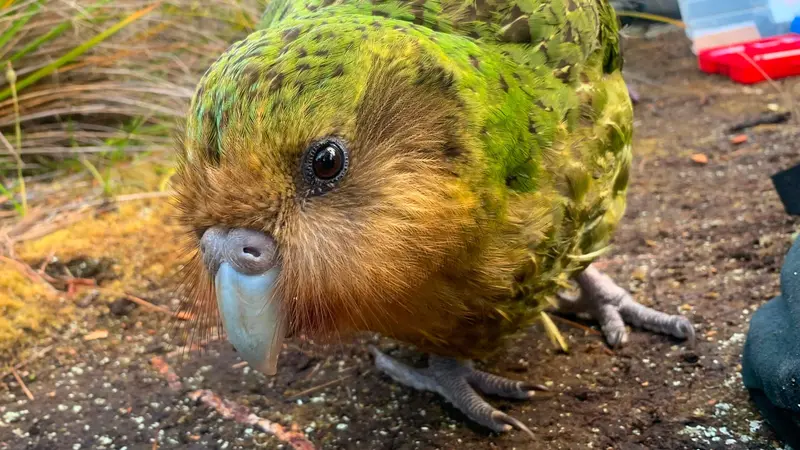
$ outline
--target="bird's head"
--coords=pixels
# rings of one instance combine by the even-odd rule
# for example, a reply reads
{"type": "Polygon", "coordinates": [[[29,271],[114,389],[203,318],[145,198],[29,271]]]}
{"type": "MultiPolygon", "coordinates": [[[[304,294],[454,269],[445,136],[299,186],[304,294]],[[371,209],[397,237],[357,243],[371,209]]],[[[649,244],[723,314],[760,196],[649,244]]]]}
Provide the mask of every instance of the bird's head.
{"type": "Polygon", "coordinates": [[[281,341],[288,335],[334,335],[363,330],[377,331],[401,338],[424,329],[426,320],[445,308],[458,309],[433,291],[444,267],[456,263],[476,240],[480,199],[470,188],[470,171],[477,154],[451,74],[434,63],[430,52],[405,30],[355,21],[351,23],[301,25],[289,29],[257,32],[233,46],[212,65],[199,83],[185,126],[176,183],[181,222],[192,231],[197,271],[190,283],[205,287],[189,299],[194,310],[220,312],[229,340],[256,369],[274,374],[281,341]],[[440,297],[436,305],[431,300],[432,294],[440,297]]]}

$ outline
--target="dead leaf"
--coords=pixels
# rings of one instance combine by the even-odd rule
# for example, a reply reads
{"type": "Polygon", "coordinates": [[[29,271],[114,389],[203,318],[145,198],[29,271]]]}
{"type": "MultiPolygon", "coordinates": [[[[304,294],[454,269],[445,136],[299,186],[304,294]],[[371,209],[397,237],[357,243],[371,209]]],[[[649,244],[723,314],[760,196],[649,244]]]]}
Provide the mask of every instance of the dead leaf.
{"type": "Polygon", "coordinates": [[[704,165],[708,163],[709,161],[708,157],[705,154],[701,153],[696,153],[691,156],[691,160],[696,163],[699,164],[704,165]]]}
{"type": "Polygon", "coordinates": [[[743,134],[738,134],[740,135],[733,136],[730,140],[731,144],[738,145],[747,142],[748,138],[747,135],[743,134]]]}

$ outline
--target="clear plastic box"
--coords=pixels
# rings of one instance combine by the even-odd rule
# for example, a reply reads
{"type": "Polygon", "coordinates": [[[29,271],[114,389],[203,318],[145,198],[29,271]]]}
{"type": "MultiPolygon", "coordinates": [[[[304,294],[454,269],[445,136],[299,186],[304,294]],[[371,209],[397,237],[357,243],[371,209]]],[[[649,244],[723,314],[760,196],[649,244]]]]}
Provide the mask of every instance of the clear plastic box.
{"type": "Polygon", "coordinates": [[[762,38],[790,32],[791,23],[796,15],[800,14],[800,0],[679,0],[679,6],[683,22],[686,24],[686,35],[693,40],[703,35],[718,33],[748,27],[755,27],[762,38]]]}

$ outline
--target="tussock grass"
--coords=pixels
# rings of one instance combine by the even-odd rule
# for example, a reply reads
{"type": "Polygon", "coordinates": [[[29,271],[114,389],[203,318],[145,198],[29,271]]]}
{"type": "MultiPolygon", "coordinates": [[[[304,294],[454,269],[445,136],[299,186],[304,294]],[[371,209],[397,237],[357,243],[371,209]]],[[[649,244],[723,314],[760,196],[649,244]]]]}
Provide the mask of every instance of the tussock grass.
{"type": "MultiPolygon", "coordinates": [[[[0,65],[7,76],[0,77],[0,130],[13,145],[24,163],[21,169],[23,175],[30,176],[62,166],[64,161],[82,161],[69,167],[75,168],[102,167],[106,160],[118,160],[136,152],[158,152],[172,149],[171,131],[183,114],[199,77],[212,61],[233,42],[247,34],[258,20],[265,2],[259,0],[164,0],[0,0],[0,65]]],[[[6,146],[0,146],[0,185],[18,195],[22,184],[17,174],[18,159],[6,146]]]]}

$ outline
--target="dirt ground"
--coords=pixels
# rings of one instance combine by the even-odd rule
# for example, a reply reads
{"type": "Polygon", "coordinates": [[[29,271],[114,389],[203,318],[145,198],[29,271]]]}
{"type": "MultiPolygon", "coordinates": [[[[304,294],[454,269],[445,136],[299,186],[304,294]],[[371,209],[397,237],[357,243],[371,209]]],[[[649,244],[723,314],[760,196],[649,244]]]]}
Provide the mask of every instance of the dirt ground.
{"type": "MultiPolygon", "coordinates": [[[[244,367],[229,344],[218,340],[183,357],[175,349],[167,316],[115,297],[85,289],[65,300],[77,305],[76,319],[43,338],[24,344],[29,362],[18,369],[34,400],[29,400],[12,375],[6,375],[0,388],[0,449],[248,449],[252,448],[399,449],[768,449],[781,447],[749,403],[739,375],[740,352],[752,311],[779,292],[779,268],[800,222],[786,215],[768,177],[800,161],[797,144],[800,132],[794,123],[746,129],[747,142],[733,143],[728,127],[786,105],[800,84],[793,80],[747,87],[699,72],[687,42],[680,31],[647,38],[629,38],[626,43],[626,77],[643,97],[636,109],[636,159],[627,217],[615,239],[616,250],[602,262],[608,272],[640,301],[668,312],[684,311],[697,326],[699,341],[694,350],[662,336],[634,330],[628,346],[612,353],[595,332],[558,322],[572,350],[567,355],[556,351],[540,329],[532,329],[505,353],[481,365],[494,372],[549,385],[553,392],[529,402],[489,400],[533,428],[535,442],[519,431],[499,436],[467,423],[462,415],[436,396],[402,388],[374,370],[365,343],[372,340],[396,356],[420,364],[423,358],[406,348],[376,339],[326,346],[297,341],[287,344],[277,377],[267,378],[244,367]],[[214,408],[215,395],[236,403],[214,408]],[[708,157],[705,165],[691,158],[698,152],[708,157]]],[[[67,266],[76,278],[88,278],[172,309],[169,270],[175,258],[170,246],[173,225],[161,200],[150,200],[79,223],[60,233],[24,244],[16,251],[20,259],[35,268],[52,252],[61,263],[50,264],[45,272],[57,278],[67,266]],[[151,240],[142,247],[120,248],[140,238],[151,240]],[[89,246],[70,243],[79,236],[89,239],[89,246]]]]}

